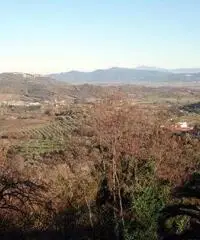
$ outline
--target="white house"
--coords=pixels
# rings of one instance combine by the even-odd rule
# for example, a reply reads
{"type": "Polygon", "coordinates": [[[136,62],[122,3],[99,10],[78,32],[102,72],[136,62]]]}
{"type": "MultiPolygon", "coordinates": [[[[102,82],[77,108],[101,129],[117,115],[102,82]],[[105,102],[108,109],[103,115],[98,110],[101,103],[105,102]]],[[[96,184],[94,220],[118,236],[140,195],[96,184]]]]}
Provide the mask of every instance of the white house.
{"type": "Polygon", "coordinates": [[[187,122],[178,122],[178,126],[180,126],[182,128],[188,128],[188,126],[187,122]]]}

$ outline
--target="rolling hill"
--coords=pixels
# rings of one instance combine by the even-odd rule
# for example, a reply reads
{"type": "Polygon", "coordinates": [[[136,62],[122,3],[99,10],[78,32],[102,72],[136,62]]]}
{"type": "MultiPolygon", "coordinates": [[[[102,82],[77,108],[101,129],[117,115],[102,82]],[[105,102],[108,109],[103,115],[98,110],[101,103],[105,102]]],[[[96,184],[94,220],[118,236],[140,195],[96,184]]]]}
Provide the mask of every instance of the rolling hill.
{"type": "Polygon", "coordinates": [[[188,70],[188,71],[193,73],[180,73],[181,71],[180,69],[174,70],[169,70],[159,69],[155,70],[154,68],[145,67],[133,68],[121,68],[115,67],[115,68],[96,70],[97,71],[88,72],[72,71],[68,72],[58,73],[48,75],[48,76],[57,80],[67,82],[73,84],[81,84],[85,83],[96,84],[134,84],[159,86],[166,85],[191,86],[196,85],[200,85],[200,73],[195,71],[194,69],[188,70]],[[177,71],[179,73],[174,73],[177,71]]]}

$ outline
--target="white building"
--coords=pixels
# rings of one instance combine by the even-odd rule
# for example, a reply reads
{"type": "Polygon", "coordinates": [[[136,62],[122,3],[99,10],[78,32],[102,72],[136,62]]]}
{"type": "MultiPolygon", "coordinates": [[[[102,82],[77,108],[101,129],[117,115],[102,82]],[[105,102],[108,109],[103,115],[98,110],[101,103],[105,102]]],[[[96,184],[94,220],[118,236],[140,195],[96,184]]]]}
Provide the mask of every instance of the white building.
{"type": "Polygon", "coordinates": [[[182,128],[188,128],[188,126],[187,122],[178,122],[178,125],[182,128]]]}

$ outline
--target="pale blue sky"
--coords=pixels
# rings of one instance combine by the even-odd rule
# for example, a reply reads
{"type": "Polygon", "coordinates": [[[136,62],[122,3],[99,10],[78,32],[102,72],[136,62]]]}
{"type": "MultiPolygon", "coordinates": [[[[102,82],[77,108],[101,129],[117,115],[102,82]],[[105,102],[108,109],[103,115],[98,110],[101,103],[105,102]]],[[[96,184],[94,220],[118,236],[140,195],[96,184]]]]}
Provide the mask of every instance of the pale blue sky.
{"type": "Polygon", "coordinates": [[[7,71],[16,71],[46,73],[64,71],[75,69],[88,71],[98,68],[106,68],[115,66],[128,67],[134,67],[138,65],[146,65],[169,68],[190,67],[200,67],[200,0],[0,0],[0,72],[7,71]]]}

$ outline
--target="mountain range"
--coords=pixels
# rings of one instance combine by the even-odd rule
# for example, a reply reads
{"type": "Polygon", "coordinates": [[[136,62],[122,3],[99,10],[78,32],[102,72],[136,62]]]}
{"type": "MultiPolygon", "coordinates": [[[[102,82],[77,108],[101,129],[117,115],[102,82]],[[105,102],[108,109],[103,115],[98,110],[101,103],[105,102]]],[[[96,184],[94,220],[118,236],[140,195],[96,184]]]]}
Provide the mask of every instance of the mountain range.
{"type": "Polygon", "coordinates": [[[144,70],[148,70],[159,71],[164,72],[179,73],[183,73],[187,74],[194,73],[198,73],[200,72],[200,68],[184,68],[170,69],[162,68],[147,66],[139,66],[135,68],[137,69],[144,70]]]}
{"type": "Polygon", "coordinates": [[[73,84],[82,84],[86,83],[95,84],[131,84],[154,85],[188,85],[200,84],[200,68],[171,69],[156,68],[156,67],[141,66],[136,68],[123,68],[115,67],[107,69],[101,69],[90,72],[73,71],[58,73],[50,74],[47,76],[60,81],[67,82],[73,84]]]}

